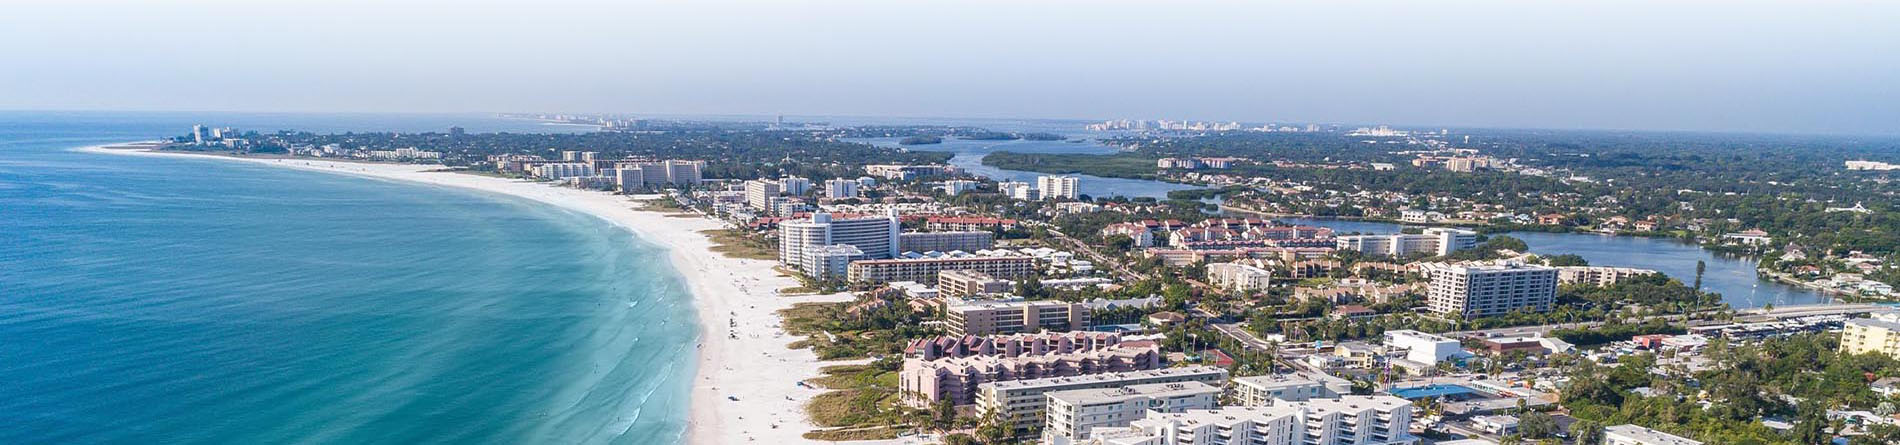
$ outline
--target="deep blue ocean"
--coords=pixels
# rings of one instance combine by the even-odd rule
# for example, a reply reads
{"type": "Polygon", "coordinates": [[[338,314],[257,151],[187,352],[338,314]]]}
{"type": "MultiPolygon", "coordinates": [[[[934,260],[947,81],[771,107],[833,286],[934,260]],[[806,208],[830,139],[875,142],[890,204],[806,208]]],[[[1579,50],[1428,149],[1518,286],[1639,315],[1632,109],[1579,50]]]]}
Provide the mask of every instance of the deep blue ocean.
{"type": "Polygon", "coordinates": [[[576,129],[475,115],[370,115],[0,112],[0,443],[335,443],[362,444],[466,443],[669,443],[684,432],[697,329],[693,309],[675,270],[651,259],[664,253],[599,219],[518,199],[453,189],[218,161],[102,155],[69,151],[78,146],[180,135],[197,123],[250,130],[371,131],[443,131],[456,124],[472,131],[555,132],[576,129]]]}

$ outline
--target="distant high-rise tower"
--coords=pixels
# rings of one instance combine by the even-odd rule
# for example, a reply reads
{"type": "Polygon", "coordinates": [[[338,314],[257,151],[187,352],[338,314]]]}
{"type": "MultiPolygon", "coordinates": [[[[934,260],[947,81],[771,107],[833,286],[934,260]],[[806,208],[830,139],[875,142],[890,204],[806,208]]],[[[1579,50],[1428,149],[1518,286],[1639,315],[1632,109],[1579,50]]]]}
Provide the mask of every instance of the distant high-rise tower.
{"type": "Polygon", "coordinates": [[[206,143],[207,137],[207,129],[202,125],[193,125],[191,133],[192,133],[193,142],[196,144],[202,144],[206,143]]]}
{"type": "Polygon", "coordinates": [[[1079,195],[1078,186],[1079,178],[1075,176],[1040,176],[1036,183],[1042,199],[1077,199],[1079,195]]]}

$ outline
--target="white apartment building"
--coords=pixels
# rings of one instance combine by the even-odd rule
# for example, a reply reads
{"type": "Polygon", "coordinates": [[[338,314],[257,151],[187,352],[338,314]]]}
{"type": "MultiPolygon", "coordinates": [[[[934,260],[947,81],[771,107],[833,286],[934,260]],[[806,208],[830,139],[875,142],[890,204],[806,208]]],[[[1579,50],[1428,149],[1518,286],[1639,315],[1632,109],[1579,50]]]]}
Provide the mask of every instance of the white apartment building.
{"type": "Polygon", "coordinates": [[[1079,195],[1079,178],[1075,176],[1058,175],[1054,176],[1038,176],[1036,188],[1040,191],[1041,199],[1077,199],[1079,195]]]}
{"type": "Polygon", "coordinates": [[[808,219],[781,222],[779,227],[780,257],[781,263],[814,277],[824,275],[825,271],[805,268],[815,263],[807,259],[807,255],[820,247],[838,245],[849,245],[859,250],[863,259],[891,258],[897,253],[899,226],[897,219],[893,214],[879,217],[834,220],[829,213],[815,213],[808,219]]]}
{"type": "Polygon", "coordinates": [[[1133,385],[1116,388],[1103,388],[1047,392],[1046,418],[1042,438],[1043,445],[1068,445],[1088,438],[1088,433],[1095,428],[1110,427],[1124,427],[1144,417],[1148,412],[1179,413],[1191,409],[1217,409],[1221,388],[1202,382],[1186,382],[1133,385]]]}
{"type": "Polygon", "coordinates": [[[778,181],[782,193],[794,196],[803,196],[809,193],[812,188],[812,181],[806,178],[792,177],[785,177],[778,181]]]}
{"type": "Polygon", "coordinates": [[[1559,272],[1558,279],[1559,284],[1591,284],[1601,286],[1607,286],[1615,284],[1623,280],[1635,277],[1658,273],[1656,270],[1621,267],[1583,266],[1566,266],[1557,268],[1559,272]]]}
{"type": "Polygon", "coordinates": [[[1007,181],[999,183],[999,191],[1003,194],[1015,200],[1037,200],[1041,198],[1041,193],[1031,183],[1021,182],[1007,181]]]}
{"type": "Polygon", "coordinates": [[[1549,267],[1511,263],[1495,265],[1458,265],[1434,263],[1421,266],[1421,272],[1431,280],[1427,293],[1429,309],[1440,314],[1453,314],[1468,318],[1499,315],[1519,310],[1546,312],[1551,310],[1555,300],[1557,281],[1557,269],[1549,267]]]}
{"type": "Polygon", "coordinates": [[[964,192],[976,190],[979,184],[977,181],[969,180],[948,180],[942,184],[941,189],[945,194],[953,196],[964,192]]]}
{"type": "Polygon", "coordinates": [[[1249,265],[1237,263],[1215,263],[1206,265],[1206,276],[1210,284],[1223,289],[1239,292],[1247,292],[1265,290],[1271,283],[1272,271],[1249,265]]]}
{"type": "Polygon", "coordinates": [[[1374,255],[1401,257],[1422,253],[1433,256],[1443,256],[1455,251],[1473,248],[1477,243],[1477,232],[1469,230],[1450,228],[1427,228],[1420,234],[1352,235],[1335,237],[1336,248],[1343,250],[1352,250],[1374,255]]]}
{"type": "Polygon", "coordinates": [[[1631,424],[1608,426],[1604,430],[1604,440],[1603,445],[1702,445],[1702,442],[1631,424]]]}
{"type": "Polygon", "coordinates": [[[617,180],[623,191],[645,188],[657,188],[662,185],[686,186],[699,185],[702,181],[701,171],[705,161],[671,160],[652,162],[615,162],[615,169],[617,180]]]}
{"type": "Polygon", "coordinates": [[[809,247],[802,258],[803,263],[795,268],[813,278],[821,280],[845,280],[848,276],[848,267],[851,262],[865,259],[865,253],[855,246],[846,244],[836,244],[832,245],[809,247]]]}
{"type": "Polygon", "coordinates": [[[532,171],[536,177],[550,179],[561,179],[592,176],[596,173],[592,163],[568,162],[561,163],[547,163],[534,166],[532,171]]]}
{"type": "Polygon", "coordinates": [[[1408,434],[1414,409],[1405,399],[1388,396],[1343,396],[1336,399],[1317,399],[1256,407],[1226,407],[1214,410],[1192,410],[1182,413],[1150,413],[1125,429],[1105,428],[1090,433],[1103,445],[1408,445],[1417,443],[1419,439],[1408,434]]]}
{"type": "Polygon", "coordinates": [[[1210,366],[1188,366],[1145,370],[1023,380],[991,382],[977,385],[976,403],[978,412],[996,411],[1020,433],[1041,425],[1047,418],[1045,411],[1048,405],[1046,394],[1061,391],[1125,387],[1137,385],[1196,382],[1215,387],[1230,376],[1227,370],[1210,366]]]}
{"type": "Polygon", "coordinates": [[[958,251],[973,252],[994,247],[994,233],[987,231],[946,231],[942,232],[910,232],[899,234],[899,252],[945,252],[958,251]]]}
{"type": "Polygon", "coordinates": [[[847,179],[830,179],[825,182],[825,191],[824,196],[827,198],[837,199],[854,198],[859,196],[859,188],[860,184],[858,181],[847,179]]]}
{"type": "Polygon", "coordinates": [[[1087,304],[1051,300],[1033,301],[1012,301],[973,300],[945,306],[946,330],[952,336],[1010,334],[1036,332],[1045,330],[1059,332],[1087,329],[1092,323],[1093,309],[1087,304]]]}
{"type": "Polygon", "coordinates": [[[783,188],[777,181],[765,180],[749,180],[744,182],[743,187],[747,203],[752,209],[764,211],[773,209],[773,198],[777,197],[782,194],[783,188]]]}
{"type": "Polygon", "coordinates": [[[1320,374],[1270,374],[1266,375],[1233,378],[1231,389],[1234,402],[1241,406],[1268,406],[1280,401],[1302,401],[1317,398],[1335,398],[1351,392],[1352,386],[1350,382],[1341,378],[1320,374]]]}

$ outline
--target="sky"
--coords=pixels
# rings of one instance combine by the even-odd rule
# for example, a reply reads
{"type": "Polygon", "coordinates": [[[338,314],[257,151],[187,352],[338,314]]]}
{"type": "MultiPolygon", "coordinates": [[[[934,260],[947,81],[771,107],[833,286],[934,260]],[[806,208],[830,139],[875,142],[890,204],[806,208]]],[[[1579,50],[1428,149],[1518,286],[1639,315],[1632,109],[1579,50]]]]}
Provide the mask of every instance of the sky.
{"type": "Polygon", "coordinates": [[[1405,126],[1677,130],[1900,135],[1900,2],[1796,1],[1146,1],[726,1],[152,0],[0,0],[0,109],[328,112],[547,112],[1209,120],[1255,122],[1384,123],[1405,126]]]}

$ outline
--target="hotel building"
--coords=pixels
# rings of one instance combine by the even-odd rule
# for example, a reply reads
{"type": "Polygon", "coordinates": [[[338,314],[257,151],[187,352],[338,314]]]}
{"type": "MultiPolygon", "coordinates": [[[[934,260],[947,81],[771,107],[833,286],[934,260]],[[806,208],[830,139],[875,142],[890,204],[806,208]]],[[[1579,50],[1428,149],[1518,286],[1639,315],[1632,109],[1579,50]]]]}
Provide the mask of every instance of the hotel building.
{"type": "Polygon", "coordinates": [[[1468,265],[1428,264],[1421,267],[1421,272],[1431,281],[1427,293],[1429,309],[1440,314],[1458,315],[1467,318],[1500,315],[1515,311],[1549,312],[1554,304],[1557,284],[1557,269],[1549,267],[1511,263],[1500,265],[1468,265]]]}

